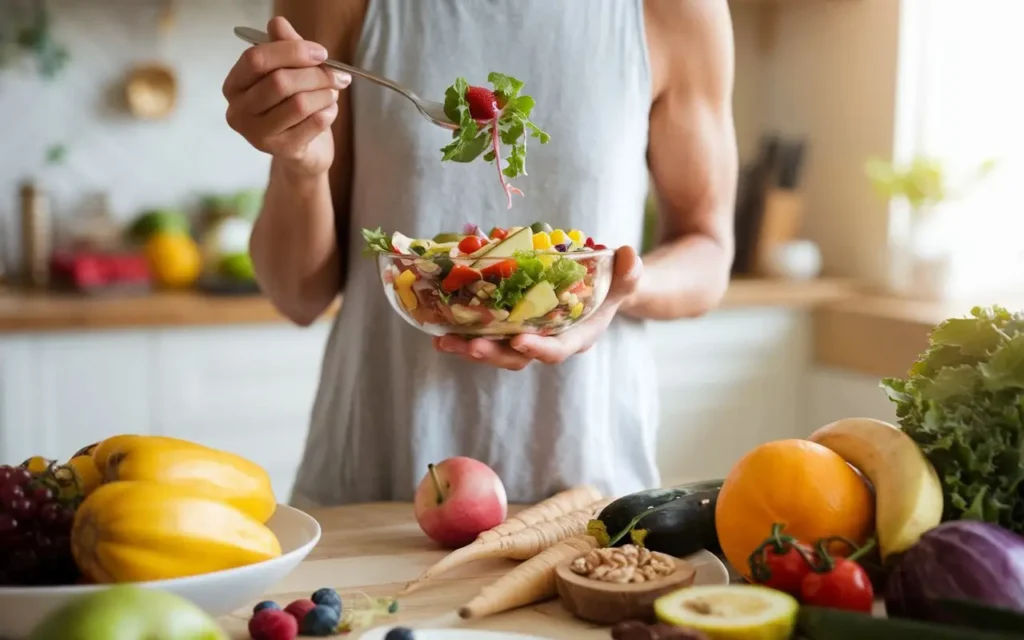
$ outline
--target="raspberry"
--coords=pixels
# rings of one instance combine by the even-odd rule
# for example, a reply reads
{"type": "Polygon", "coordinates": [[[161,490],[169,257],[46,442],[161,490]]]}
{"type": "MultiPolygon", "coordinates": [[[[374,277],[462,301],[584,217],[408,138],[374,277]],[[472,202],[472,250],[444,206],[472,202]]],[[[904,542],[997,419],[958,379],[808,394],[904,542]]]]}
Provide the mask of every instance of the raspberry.
{"type": "Polygon", "coordinates": [[[294,640],[298,634],[298,624],[294,617],[279,610],[267,608],[260,611],[251,618],[248,624],[248,630],[252,640],[294,640]]]}
{"type": "Polygon", "coordinates": [[[284,612],[295,618],[296,622],[301,622],[309,611],[317,605],[308,599],[300,599],[294,601],[285,607],[284,612]]]}

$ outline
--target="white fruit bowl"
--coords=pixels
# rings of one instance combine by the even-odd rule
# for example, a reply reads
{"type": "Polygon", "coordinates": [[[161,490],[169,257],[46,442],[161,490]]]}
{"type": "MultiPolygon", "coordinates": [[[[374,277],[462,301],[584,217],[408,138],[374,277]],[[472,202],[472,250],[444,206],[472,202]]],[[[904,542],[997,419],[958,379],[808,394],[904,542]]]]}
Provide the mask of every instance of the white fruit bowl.
{"type": "MultiPolygon", "coordinates": [[[[276,534],[282,549],[282,555],[274,559],[238,568],[189,577],[134,584],[139,587],[160,589],[180,596],[194,603],[213,616],[226,615],[257,599],[296,568],[317,544],[321,535],[319,523],[309,515],[292,507],[280,504],[266,525],[276,534]]],[[[79,596],[107,588],[102,585],[48,587],[0,587],[0,638],[7,640],[20,640],[27,637],[37,623],[66,602],[79,596]]]]}

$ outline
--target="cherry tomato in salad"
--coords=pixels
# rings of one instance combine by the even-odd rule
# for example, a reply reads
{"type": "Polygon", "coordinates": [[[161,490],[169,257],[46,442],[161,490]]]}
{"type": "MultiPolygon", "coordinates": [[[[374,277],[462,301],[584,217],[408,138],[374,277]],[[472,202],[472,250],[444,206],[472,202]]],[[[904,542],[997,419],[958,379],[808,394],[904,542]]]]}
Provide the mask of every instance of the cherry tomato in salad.
{"type": "Polygon", "coordinates": [[[807,605],[862,612],[872,612],[874,600],[874,591],[867,573],[856,561],[843,558],[837,558],[831,561],[831,567],[826,567],[821,571],[813,571],[803,578],[800,593],[801,602],[807,605]]]}
{"type": "Polygon", "coordinates": [[[474,235],[472,236],[467,236],[460,241],[458,245],[459,251],[466,254],[470,254],[480,249],[483,245],[484,241],[480,238],[474,235]]]}
{"type": "Polygon", "coordinates": [[[506,230],[498,227],[494,227],[489,233],[489,237],[492,239],[502,240],[506,238],[508,234],[506,230]]]}
{"type": "Polygon", "coordinates": [[[490,277],[505,278],[509,277],[515,272],[518,267],[517,261],[513,258],[509,258],[485,267],[481,272],[484,277],[490,277]]]}
{"type": "Polygon", "coordinates": [[[464,265],[454,265],[448,275],[442,280],[441,285],[442,289],[448,293],[453,293],[463,287],[482,278],[481,273],[476,270],[464,265]]]}
{"type": "Polygon", "coordinates": [[[774,523],[770,536],[750,555],[749,562],[753,581],[796,597],[800,596],[804,579],[813,572],[817,556],[810,547],[783,533],[784,525],[774,523]]]}

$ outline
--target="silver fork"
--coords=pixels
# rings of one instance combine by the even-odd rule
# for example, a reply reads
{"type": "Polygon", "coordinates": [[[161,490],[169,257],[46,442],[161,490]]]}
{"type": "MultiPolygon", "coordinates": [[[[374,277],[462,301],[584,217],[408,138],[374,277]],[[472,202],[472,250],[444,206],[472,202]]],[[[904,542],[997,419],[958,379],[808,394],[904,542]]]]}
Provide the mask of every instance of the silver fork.
{"type": "MultiPolygon", "coordinates": [[[[411,101],[422,115],[433,124],[446,129],[453,130],[457,128],[456,124],[450,121],[444,112],[444,108],[442,103],[421,98],[412,91],[390,80],[361,69],[329,58],[321,64],[325,66],[343,71],[370,81],[399,93],[411,101]]],[[[271,41],[267,33],[250,27],[236,26],[233,31],[237,37],[253,45],[265,44],[271,41]]]]}

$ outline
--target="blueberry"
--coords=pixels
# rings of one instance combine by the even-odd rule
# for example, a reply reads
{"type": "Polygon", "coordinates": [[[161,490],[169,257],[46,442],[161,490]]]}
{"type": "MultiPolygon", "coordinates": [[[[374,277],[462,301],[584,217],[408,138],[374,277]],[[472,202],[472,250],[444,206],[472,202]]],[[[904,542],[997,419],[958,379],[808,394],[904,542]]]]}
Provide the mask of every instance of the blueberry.
{"type": "Polygon", "coordinates": [[[342,610],[342,601],[338,593],[334,590],[330,588],[321,588],[312,594],[311,599],[314,604],[328,606],[334,609],[340,617],[342,610]]]}
{"type": "Polygon", "coordinates": [[[264,609],[281,610],[280,606],[274,601],[262,601],[255,605],[252,612],[255,614],[264,609]]]}
{"type": "Polygon", "coordinates": [[[385,635],[384,640],[414,640],[413,630],[405,627],[394,627],[385,635]]]}
{"type": "Polygon", "coordinates": [[[333,634],[339,622],[339,615],[334,608],[324,605],[317,605],[306,614],[300,623],[300,632],[302,635],[317,636],[327,636],[333,634]]]}

